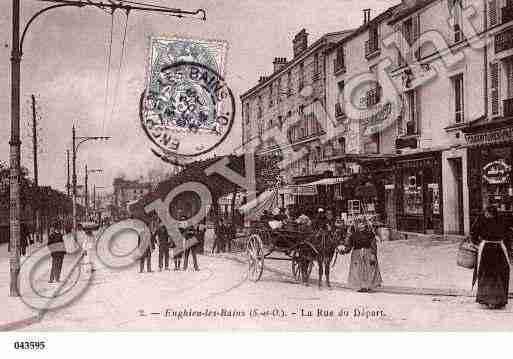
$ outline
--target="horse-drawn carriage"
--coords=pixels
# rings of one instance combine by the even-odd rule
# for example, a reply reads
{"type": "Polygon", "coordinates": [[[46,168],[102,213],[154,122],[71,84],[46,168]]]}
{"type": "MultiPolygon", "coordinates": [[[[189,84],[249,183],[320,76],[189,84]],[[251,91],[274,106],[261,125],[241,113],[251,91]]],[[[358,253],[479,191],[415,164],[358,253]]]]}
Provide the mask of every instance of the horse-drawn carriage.
{"type": "Polygon", "coordinates": [[[311,274],[314,262],[318,263],[319,271],[319,285],[324,266],[327,276],[329,286],[329,266],[337,247],[344,238],[344,233],[337,229],[332,231],[324,230],[314,231],[311,226],[299,225],[294,223],[286,224],[280,228],[273,229],[265,222],[254,222],[247,241],[248,271],[248,279],[257,282],[262,276],[265,260],[280,260],[291,261],[291,269],[293,277],[300,282],[307,283],[311,274]],[[276,253],[281,253],[283,256],[272,256],[276,253]]]}

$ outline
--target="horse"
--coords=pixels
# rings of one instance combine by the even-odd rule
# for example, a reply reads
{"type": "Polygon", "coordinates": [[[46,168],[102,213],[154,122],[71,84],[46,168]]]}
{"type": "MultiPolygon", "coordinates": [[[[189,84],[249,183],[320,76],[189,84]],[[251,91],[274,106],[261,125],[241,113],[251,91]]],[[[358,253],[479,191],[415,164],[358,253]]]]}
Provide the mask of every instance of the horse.
{"type": "Polygon", "coordinates": [[[330,267],[334,259],[337,252],[337,247],[345,240],[346,230],[342,228],[334,228],[326,227],[320,229],[312,235],[311,239],[308,241],[309,245],[302,247],[300,257],[306,259],[300,262],[301,279],[304,284],[307,284],[311,262],[314,261],[318,263],[318,287],[322,288],[322,279],[324,274],[326,281],[326,285],[329,289],[331,287],[330,278],[330,267]]]}

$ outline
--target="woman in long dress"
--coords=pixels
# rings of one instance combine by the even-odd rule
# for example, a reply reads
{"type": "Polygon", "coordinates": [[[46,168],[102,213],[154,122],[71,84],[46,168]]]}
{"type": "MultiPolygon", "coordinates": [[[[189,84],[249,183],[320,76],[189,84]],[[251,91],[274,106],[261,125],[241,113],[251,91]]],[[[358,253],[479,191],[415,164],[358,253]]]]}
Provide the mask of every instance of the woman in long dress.
{"type": "Polygon", "coordinates": [[[510,236],[509,229],[498,215],[497,207],[492,206],[488,206],[485,211],[484,216],[479,219],[473,226],[471,230],[472,238],[473,243],[479,246],[478,253],[477,264],[474,270],[473,285],[477,282],[477,291],[476,302],[487,306],[491,309],[497,309],[502,308],[507,304],[508,299],[510,268],[510,261],[508,251],[510,248],[510,236]]]}
{"type": "Polygon", "coordinates": [[[382,284],[382,280],[379,268],[377,256],[377,247],[375,234],[373,232],[365,222],[361,221],[356,224],[356,229],[349,237],[345,244],[345,252],[352,251],[351,256],[348,283],[350,287],[360,292],[368,292],[378,287],[382,284]]]}

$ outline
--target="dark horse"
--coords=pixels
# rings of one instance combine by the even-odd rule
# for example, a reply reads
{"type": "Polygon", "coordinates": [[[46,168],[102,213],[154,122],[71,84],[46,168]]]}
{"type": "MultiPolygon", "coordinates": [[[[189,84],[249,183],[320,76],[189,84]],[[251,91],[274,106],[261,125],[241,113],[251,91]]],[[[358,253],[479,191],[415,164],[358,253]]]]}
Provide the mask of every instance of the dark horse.
{"type": "Polygon", "coordinates": [[[304,284],[307,284],[309,275],[310,268],[312,261],[317,262],[319,271],[318,276],[318,284],[319,288],[322,287],[322,279],[324,273],[327,287],[331,287],[330,280],[330,267],[336,252],[337,248],[345,238],[345,230],[341,229],[332,230],[324,229],[320,229],[317,233],[313,234],[309,242],[310,245],[302,247],[300,256],[304,259],[300,264],[301,277],[304,284]]]}

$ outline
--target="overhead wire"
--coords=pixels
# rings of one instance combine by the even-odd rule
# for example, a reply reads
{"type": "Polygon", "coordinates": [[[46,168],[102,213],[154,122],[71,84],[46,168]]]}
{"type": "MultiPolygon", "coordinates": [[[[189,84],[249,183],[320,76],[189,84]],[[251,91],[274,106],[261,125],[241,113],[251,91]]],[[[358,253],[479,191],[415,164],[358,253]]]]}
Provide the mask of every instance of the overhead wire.
{"type": "Polygon", "coordinates": [[[105,121],[107,114],[108,97],[109,93],[110,81],[110,72],[111,66],[112,48],[113,37],[114,17],[114,9],[111,13],[111,22],[109,42],[109,46],[107,66],[106,77],[106,85],[104,103],[104,113],[102,121],[102,134],[104,134],[105,125],[105,121]]]}
{"type": "Polygon", "coordinates": [[[126,49],[126,45],[127,31],[129,16],[129,11],[127,11],[126,16],[123,35],[121,51],[118,69],[118,73],[114,92],[114,98],[110,116],[109,120],[112,120],[113,116],[114,116],[114,112],[117,106],[119,88],[122,71],[123,66],[124,62],[124,58],[126,49]]]}

